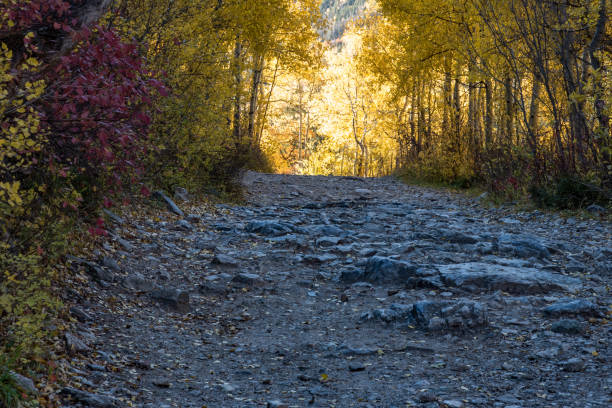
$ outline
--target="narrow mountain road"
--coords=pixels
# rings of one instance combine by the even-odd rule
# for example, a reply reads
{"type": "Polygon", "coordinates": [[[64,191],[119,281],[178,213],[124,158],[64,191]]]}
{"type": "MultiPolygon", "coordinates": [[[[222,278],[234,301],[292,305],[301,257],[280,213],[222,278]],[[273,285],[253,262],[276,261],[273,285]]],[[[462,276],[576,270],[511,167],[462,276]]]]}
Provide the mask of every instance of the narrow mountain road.
{"type": "Polygon", "coordinates": [[[72,295],[80,304],[72,312],[82,322],[68,342],[77,355],[71,363],[74,385],[64,390],[65,406],[128,406],[157,408],[302,407],[608,407],[612,405],[612,326],[607,321],[612,303],[612,229],[609,223],[593,220],[581,221],[538,212],[514,213],[509,209],[486,209],[470,198],[437,190],[406,186],[391,178],[307,177],[247,173],[244,178],[246,205],[222,205],[180,218],[159,219],[142,215],[115,225],[113,236],[89,271],[99,282],[90,281],[89,295],[72,295]]]}

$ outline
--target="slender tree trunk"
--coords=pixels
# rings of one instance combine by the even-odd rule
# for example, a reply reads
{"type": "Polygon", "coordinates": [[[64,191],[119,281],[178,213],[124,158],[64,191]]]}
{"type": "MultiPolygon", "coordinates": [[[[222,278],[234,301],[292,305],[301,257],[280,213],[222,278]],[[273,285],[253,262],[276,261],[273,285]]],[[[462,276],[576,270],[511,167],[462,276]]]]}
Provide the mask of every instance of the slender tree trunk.
{"type": "Polygon", "coordinates": [[[467,131],[470,148],[473,157],[477,148],[475,138],[476,133],[475,130],[475,118],[476,114],[475,109],[475,97],[476,99],[475,90],[475,85],[472,78],[474,69],[472,64],[470,62],[468,69],[468,120],[467,131]]]}
{"type": "Polygon", "coordinates": [[[418,117],[418,128],[416,146],[416,157],[418,158],[422,148],[423,141],[425,137],[426,127],[425,108],[423,98],[425,91],[425,82],[426,81],[422,80],[419,92],[417,105],[419,114],[418,117]]]}
{"type": "MultiPolygon", "coordinates": [[[[594,85],[595,89],[594,108],[599,126],[598,132],[600,136],[595,143],[596,143],[601,156],[599,165],[601,169],[603,184],[612,187],[612,159],[612,138],[609,115],[606,108],[605,89],[604,91],[603,80],[597,80],[594,85]]],[[[599,49],[605,33],[607,23],[609,19],[606,0],[600,0],[598,19],[596,31],[590,44],[588,50],[593,70],[602,74],[603,67],[601,62],[596,53],[599,49]]]]}
{"type": "Polygon", "coordinates": [[[493,131],[492,127],[493,121],[493,97],[492,82],[490,78],[485,79],[485,114],[484,123],[485,145],[486,149],[490,149],[493,141],[493,131]]]}
{"type": "Polygon", "coordinates": [[[460,80],[457,72],[457,76],[455,79],[453,94],[453,129],[455,144],[456,153],[460,153],[461,149],[461,109],[460,90],[459,88],[460,84],[460,80]]]}
{"type": "Polygon", "coordinates": [[[233,132],[234,141],[239,144],[241,140],[241,116],[242,72],[240,60],[242,52],[242,45],[239,38],[237,36],[234,51],[233,65],[235,86],[234,109],[233,132]]]}
{"type": "MultiPolygon", "coordinates": [[[[410,119],[410,137],[409,141],[408,146],[414,145],[416,130],[415,118],[416,114],[417,106],[416,107],[417,101],[416,95],[417,91],[417,84],[415,79],[412,88],[411,98],[410,119]]],[[[405,148],[409,148],[406,145],[405,148]]]]}
{"type": "Polygon", "coordinates": [[[450,120],[449,119],[452,102],[451,90],[452,84],[452,79],[451,75],[450,68],[446,68],[445,77],[443,89],[444,99],[443,110],[442,133],[445,138],[450,134],[449,125],[450,120]]]}
{"type": "Polygon", "coordinates": [[[508,72],[504,78],[504,99],[505,103],[504,120],[504,126],[503,143],[507,146],[511,146],[513,141],[513,131],[514,127],[513,122],[513,94],[512,81],[511,77],[508,72]]]}
{"type": "Polygon", "coordinates": [[[301,80],[298,82],[299,102],[299,119],[298,142],[298,161],[302,161],[302,136],[303,116],[303,109],[302,105],[303,101],[303,89],[302,85],[301,80]]]}
{"type": "Polygon", "coordinates": [[[251,93],[250,98],[248,118],[248,132],[247,130],[248,140],[249,144],[253,144],[255,140],[254,134],[255,128],[255,123],[257,108],[258,101],[259,91],[263,69],[264,60],[263,56],[259,56],[255,58],[254,65],[252,80],[251,93]]]}
{"type": "Polygon", "coordinates": [[[529,143],[531,148],[534,160],[537,160],[538,138],[538,132],[539,124],[538,120],[539,116],[539,102],[541,91],[541,81],[538,73],[534,71],[531,98],[530,108],[529,112],[528,135],[530,139],[529,143]]]}

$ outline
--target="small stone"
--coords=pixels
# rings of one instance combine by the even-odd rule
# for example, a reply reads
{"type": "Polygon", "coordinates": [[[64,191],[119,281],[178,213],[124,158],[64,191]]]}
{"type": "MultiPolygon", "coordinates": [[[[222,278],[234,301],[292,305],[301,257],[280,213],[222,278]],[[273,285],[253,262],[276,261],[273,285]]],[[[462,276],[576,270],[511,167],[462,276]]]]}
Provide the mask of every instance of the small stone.
{"type": "Polygon", "coordinates": [[[322,247],[332,247],[338,245],[341,241],[342,243],[342,238],[334,236],[335,237],[322,237],[318,239],[317,238],[316,244],[317,246],[322,247]]]}
{"type": "Polygon", "coordinates": [[[229,289],[226,285],[218,283],[212,282],[204,282],[198,286],[198,293],[206,295],[213,295],[224,296],[229,293],[229,289]]]}
{"type": "Polygon", "coordinates": [[[293,225],[286,223],[264,220],[260,221],[253,221],[248,223],[245,228],[246,232],[259,234],[267,236],[279,236],[286,235],[297,230],[293,225]]]}
{"type": "Polygon", "coordinates": [[[103,372],[106,371],[106,367],[102,365],[90,363],[86,365],[90,370],[95,371],[103,372]]]}
{"type": "Polygon", "coordinates": [[[117,261],[110,257],[106,256],[102,258],[102,265],[110,270],[116,272],[120,272],[121,268],[117,261]]]}
{"type": "Polygon", "coordinates": [[[433,393],[428,391],[422,391],[424,392],[420,392],[417,396],[418,401],[422,403],[435,402],[439,400],[437,396],[433,393]]]}
{"type": "Polygon", "coordinates": [[[463,402],[458,400],[445,400],[443,401],[442,402],[442,406],[444,406],[448,408],[463,408],[464,406],[463,402]]]}
{"type": "Polygon", "coordinates": [[[559,364],[561,367],[563,371],[570,372],[579,372],[583,371],[585,367],[585,363],[582,359],[578,358],[571,358],[571,359],[564,361],[559,364]]]}
{"type": "Polygon", "coordinates": [[[211,263],[214,265],[226,266],[231,267],[237,267],[239,263],[237,260],[229,256],[224,254],[219,253],[214,255],[214,257],[211,263]]]}
{"type": "Polygon", "coordinates": [[[537,357],[545,359],[553,359],[560,355],[560,349],[557,347],[552,347],[550,348],[538,351],[536,354],[537,357]]]}
{"type": "Polygon", "coordinates": [[[171,384],[169,380],[165,378],[157,378],[152,380],[152,384],[160,388],[170,388],[171,386],[171,384]]]}
{"type": "Polygon", "coordinates": [[[185,218],[188,222],[192,224],[196,224],[200,223],[202,219],[201,218],[199,215],[195,214],[188,214],[185,218]]]}
{"type": "Polygon", "coordinates": [[[66,332],[64,336],[66,348],[69,354],[86,353],[90,351],[90,348],[81,340],[73,334],[66,332]]]}
{"type": "Polygon", "coordinates": [[[184,219],[177,221],[176,226],[176,228],[179,230],[185,231],[189,231],[193,230],[194,227],[193,226],[190,222],[185,219],[184,219]]]}
{"type": "Polygon", "coordinates": [[[228,383],[224,383],[220,385],[220,386],[222,390],[228,393],[231,393],[235,391],[236,389],[237,388],[228,383]]]}
{"type": "Polygon", "coordinates": [[[267,404],[267,408],[287,408],[290,406],[278,400],[274,400],[272,401],[268,401],[267,404]]]}
{"type": "Polygon", "coordinates": [[[363,371],[366,369],[365,365],[364,365],[360,363],[350,363],[348,367],[350,372],[358,372],[363,371]]]}

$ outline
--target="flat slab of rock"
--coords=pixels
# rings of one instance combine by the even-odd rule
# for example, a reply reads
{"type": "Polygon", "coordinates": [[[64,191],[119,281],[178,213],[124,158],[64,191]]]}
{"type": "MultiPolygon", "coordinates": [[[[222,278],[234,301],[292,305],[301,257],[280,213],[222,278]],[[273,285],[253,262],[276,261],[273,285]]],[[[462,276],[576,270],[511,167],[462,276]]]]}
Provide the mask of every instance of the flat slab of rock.
{"type": "Polygon", "coordinates": [[[259,221],[252,221],[248,223],[245,227],[245,231],[250,233],[254,233],[267,236],[280,236],[296,232],[296,228],[292,224],[281,222],[265,220],[259,221]]]}
{"type": "Polygon", "coordinates": [[[571,315],[571,316],[596,317],[603,317],[604,315],[602,308],[587,300],[581,299],[575,299],[577,300],[560,301],[544,308],[542,311],[545,315],[555,317],[571,315]]]}
{"type": "Polygon", "coordinates": [[[69,387],[65,387],[61,392],[62,394],[70,396],[74,400],[84,405],[89,407],[100,408],[113,408],[118,406],[117,403],[118,401],[113,397],[105,395],[95,394],[69,387]]]}
{"type": "Polygon", "coordinates": [[[534,257],[542,259],[550,256],[550,252],[547,246],[538,238],[534,236],[523,234],[501,234],[498,239],[498,246],[499,252],[521,258],[527,258],[534,257]]]}
{"type": "Polygon", "coordinates": [[[503,291],[508,293],[521,295],[546,293],[556,291],[574,291],[582,287],[579,279],[547,272],[532,268],[523,268],[481,263],[462,263],[451,265],[439,265],[440,276],[443,284],[474,292],[483,291],[503,291]]]}
{"type": "Polygon", "coordinates": [[[175,289],[169,288],[164,288],[166,289],[161,289],[151,292],[151,297],[158,302],[163,305],[174,311],[185,313],[190,312],[190,300],[189,293],[175,289]]]}

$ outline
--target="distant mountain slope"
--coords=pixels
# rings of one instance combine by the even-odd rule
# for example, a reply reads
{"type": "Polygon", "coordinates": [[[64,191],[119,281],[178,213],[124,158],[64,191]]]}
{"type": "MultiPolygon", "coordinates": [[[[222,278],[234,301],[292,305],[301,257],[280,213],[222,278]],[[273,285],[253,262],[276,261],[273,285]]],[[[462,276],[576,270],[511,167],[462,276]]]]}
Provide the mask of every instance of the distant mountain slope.
{"type": "Polygon", "coordinates": [[[367,0],[323,0],[321,6],[322,14],[329,20],[329,29],[321,35],[328,40],[337,40],[342,36],[345,30],[347,23],[356,18],[362,15],[367,0]]]}

